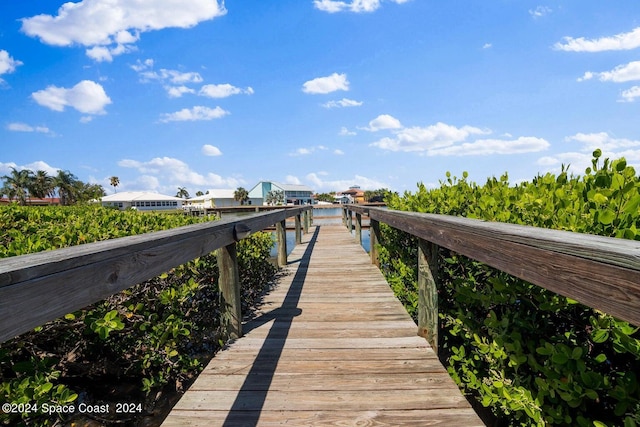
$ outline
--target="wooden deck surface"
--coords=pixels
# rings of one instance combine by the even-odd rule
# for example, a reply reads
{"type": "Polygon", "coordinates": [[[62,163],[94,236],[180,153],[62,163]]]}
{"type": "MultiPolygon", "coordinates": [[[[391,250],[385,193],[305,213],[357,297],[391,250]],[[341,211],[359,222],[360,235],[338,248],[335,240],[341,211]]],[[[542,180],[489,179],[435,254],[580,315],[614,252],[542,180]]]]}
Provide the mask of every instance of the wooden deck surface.
{"type": "Polygon", "coordinates": [[[319,426],[324,425],[357,426],[484,426],[450,378],[425,340],[416,335],[417,328],[365,252],[341,225],[313,227],[289,256],[287,274],[266,298],[265,303],[255,319],[244,325],[245,336],[217,354],[174,408],[162,425],[166,427],[199,426],[319,426]]]}

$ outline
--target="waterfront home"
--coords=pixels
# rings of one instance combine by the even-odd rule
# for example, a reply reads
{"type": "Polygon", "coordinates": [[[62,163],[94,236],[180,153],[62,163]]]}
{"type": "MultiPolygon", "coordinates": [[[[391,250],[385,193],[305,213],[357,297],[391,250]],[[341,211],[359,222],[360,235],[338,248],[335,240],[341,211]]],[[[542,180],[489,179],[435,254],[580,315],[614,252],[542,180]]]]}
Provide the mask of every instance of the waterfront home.
{"type": "Polygon", "coordinates": [[[101,205],[107,207],[116,207],[122,210],[129,208],[146,211],[181,209],[185,200],[181,198],[150,192],[141,192],[131,191],[112,194],[101,198],[101,205]]]}
{"type": "Polygon", "coordinates": [[[313,190],[305,185],[283,184],[271,181],[261,181],[249,191],[249,196],[251,200],[260,200],[260,204],[267,204],[267,199],[270,192],[281,191],[284,195],[284,204],[303,205],[313,203],[313,190]]]}

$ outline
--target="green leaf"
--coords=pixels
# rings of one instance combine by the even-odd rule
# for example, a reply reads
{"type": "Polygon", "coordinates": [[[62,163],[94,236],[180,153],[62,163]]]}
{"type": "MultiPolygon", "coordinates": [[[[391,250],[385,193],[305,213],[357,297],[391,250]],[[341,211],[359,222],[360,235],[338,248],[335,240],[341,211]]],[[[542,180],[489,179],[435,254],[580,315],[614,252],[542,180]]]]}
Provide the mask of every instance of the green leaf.
{"type": "Polygon", "coordinates": [[[560,352],[553,355],[552,358],[551,358],[554,363],[562,365],[568,362],[569,358],[565,353],[560,352]]]}
{"type": "Polygon", "coordinates": [[[604,329],[595,329],[591,334],[591,338],[594,343],[603,343],[608,340],[609,336],[609,331],[604,329]]]}
{"type": "Polygon", "coordinates": [[[599,212],[598,220],[599,222],[604,225],[608,225],[612,223],[616,216],[615,212],[609,208],[605,208],[607,209],[597,211],[599,212]]]}

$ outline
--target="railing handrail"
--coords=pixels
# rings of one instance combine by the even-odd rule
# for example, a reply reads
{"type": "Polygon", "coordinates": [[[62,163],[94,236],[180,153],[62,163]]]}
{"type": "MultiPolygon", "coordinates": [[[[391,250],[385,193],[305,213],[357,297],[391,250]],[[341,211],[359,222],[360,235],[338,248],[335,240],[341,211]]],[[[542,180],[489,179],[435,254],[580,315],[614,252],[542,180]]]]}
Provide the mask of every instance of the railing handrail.
{"type": "Polygon", "coordinates": [[[636,241],[521,225],[442,215],[400,211],[354,205],[345,205],[346,210],[368,215],[370,220],[384,223],[422,239],[479,261],[527,281],[634,324],[640,326],[640,242],[636,241]]]}
{"type": "Polygon", "coordinates": [[[250,214],[246,216],[201,223],[165,230],[30,254],[0,259],[0,343],[33,328],[99,301],[127,288],[215,250],[235,243],[241,237],[261,230],[312,209],[311,205],[282,209],[265,213],[250,214]]]}

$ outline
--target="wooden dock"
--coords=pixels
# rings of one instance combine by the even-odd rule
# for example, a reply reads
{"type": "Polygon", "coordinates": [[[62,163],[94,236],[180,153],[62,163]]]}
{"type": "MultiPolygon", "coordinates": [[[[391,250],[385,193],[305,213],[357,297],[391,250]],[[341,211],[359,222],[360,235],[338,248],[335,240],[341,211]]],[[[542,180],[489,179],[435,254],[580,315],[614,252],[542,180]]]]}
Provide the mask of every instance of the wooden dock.
{"type": "Polygon", "coordinates": [[[163,423],[164,427],[203,426],[270,426],[274,425],[311,426],[329,425],[388,426],[484,426],[450,378],[425,339],[417,336],[417,328],[368,256],[342,225],[314,226],[290,255],[286,273],[275,290],[266,296],[264,305],[255,318],[243,326],[245,335],[215,356],[163,423]]]}

